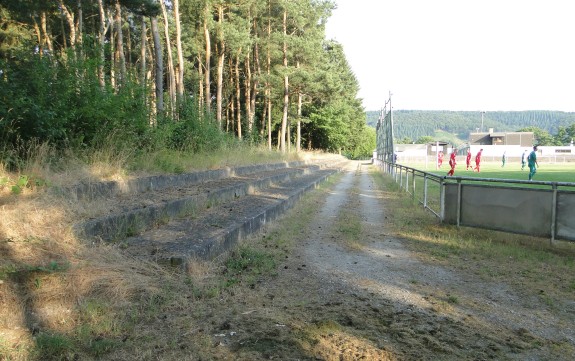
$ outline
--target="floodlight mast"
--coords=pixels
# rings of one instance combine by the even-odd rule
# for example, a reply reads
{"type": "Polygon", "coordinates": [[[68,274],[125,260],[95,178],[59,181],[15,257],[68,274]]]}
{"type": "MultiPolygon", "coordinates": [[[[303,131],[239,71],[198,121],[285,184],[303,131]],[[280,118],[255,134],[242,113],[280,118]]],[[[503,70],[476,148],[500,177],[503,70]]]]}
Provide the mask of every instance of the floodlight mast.
{"type": "Polygon", "coordinates": [[[376,130],[377,154],[377,158],[381,161],[390,164],[395,162],[395,158],[393,136],[393,119],[391,103],[391,98],[392,92],[389,93],[389,98],[385,103],[384,107],[381,109],[376,130]]]}
{"type": "Polygon", "coordinates": [[[391,102],[391,98],[392,94],[390,90],[389,93],[389,98],[387,103],[389,106],[389,113],[390,125],[389,138],[390,136],[389,145],[390,146],[389,153],[389,157],[388,161],[394,163],[394,141],[393,120],[393,115],[391,102]]]}

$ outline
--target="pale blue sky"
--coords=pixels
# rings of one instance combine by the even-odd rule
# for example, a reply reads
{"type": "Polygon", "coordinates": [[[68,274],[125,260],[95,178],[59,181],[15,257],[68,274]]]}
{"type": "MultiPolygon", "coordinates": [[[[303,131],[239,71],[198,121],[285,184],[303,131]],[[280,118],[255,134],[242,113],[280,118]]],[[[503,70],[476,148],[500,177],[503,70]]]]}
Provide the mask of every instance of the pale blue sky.
{"type": "Polygon", "coordinates": [[[494,111],[501,110],[548,110],[575,111],[575,24],[573,20],[575,3],[571,0],[335,0],[338,6],[327,24],[327,36],[343,44],[347,58],[360,84],[360,95],[367,110],[379,110],[391,92],[394,109],[494,111]]]}

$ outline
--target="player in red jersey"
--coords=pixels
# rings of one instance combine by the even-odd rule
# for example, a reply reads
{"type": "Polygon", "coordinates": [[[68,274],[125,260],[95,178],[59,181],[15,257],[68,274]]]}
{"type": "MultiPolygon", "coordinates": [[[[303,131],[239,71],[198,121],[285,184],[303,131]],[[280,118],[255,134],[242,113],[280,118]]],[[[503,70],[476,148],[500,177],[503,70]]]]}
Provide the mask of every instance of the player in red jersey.
{"type": "Polygon", "coordinates": [[[453,176],[454,174],[456,163],[456,157],[457,149],[453,149],[453,151],[450,156],[449,164],[451,168],[449,172],[446,174],[449,176],[453,176]]]}
{"type": "Polygon", "coordinates": [[[474,169],[475,170],[477,170],[477,172],[480,172],[480,169],[481,157],[483,149],[480,149],[480,150],[477,154],[475,158],[475,161],[476,165],[474,169]]]}
{"type": "Polygon", "coordinates": [[[466,163],[466,170],[470,170],[468,169],[470,168],[474,169],[473,168],[471,165],[471,156],[472,156],[469,148],[468,150],[467,150],[466,163]]]}

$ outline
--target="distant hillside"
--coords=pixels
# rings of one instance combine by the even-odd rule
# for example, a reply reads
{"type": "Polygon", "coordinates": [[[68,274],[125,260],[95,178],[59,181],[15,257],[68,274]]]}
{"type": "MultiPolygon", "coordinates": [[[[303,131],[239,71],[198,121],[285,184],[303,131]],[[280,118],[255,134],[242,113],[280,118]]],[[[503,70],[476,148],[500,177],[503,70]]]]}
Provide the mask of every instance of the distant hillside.
{"type": "MultiPolygon", "coordinates": [[[[438,131],[454,134],[460,139],[467,140],[469,132],[473,132],[481,127],[481,113],[477,111],[434,111],[412,110],[398,110],[393,112],[394,126],[394,135],[397,140],[408,137],[414,140],[422,136],[433,136],[438,131]]],[[[575,113],[571,112],[547,111],[501,111],[497,112],[486,112],[483,116],[483,130],[487,131],[490,127],[497,131],[516,131],[524,127],[534,126],[547,131],[551,134],[556,134],[560,126],[566,127],[575,123],[575,113]]],[[[369,126],[375,127],[379,116],[379,111],[368,111],[367,116],[367,122],[369,126]]]]}

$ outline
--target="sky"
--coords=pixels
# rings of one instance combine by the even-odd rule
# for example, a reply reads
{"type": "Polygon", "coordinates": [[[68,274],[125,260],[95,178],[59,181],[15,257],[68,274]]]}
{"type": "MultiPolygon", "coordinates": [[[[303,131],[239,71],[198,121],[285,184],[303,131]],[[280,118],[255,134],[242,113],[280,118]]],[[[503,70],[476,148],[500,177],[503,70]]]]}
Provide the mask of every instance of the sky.
{"type": "Polygon", "coordinates": [[[367,111],[382,109],[391,92],[392,109],[474,111],[498,111],[551,110],[575,112],[575,22],[573,18],[575,3],[571,0],[334,0],[337,6],[326,25],[326,37],[342,44],[348,61],[360,85],[359,95],[367,111]]]}

